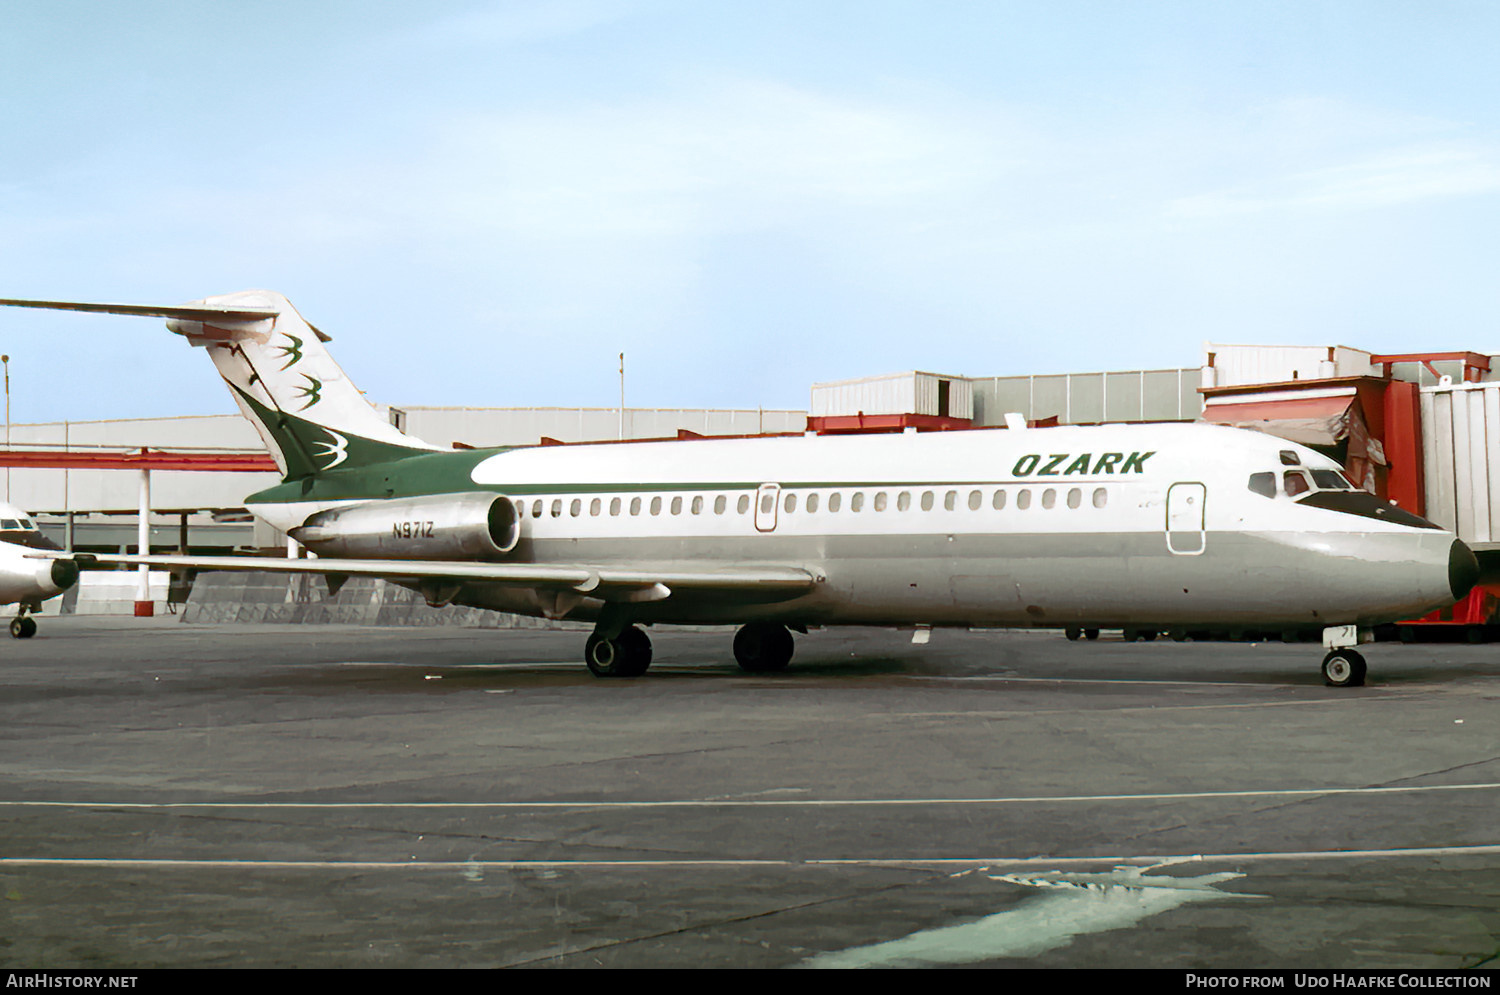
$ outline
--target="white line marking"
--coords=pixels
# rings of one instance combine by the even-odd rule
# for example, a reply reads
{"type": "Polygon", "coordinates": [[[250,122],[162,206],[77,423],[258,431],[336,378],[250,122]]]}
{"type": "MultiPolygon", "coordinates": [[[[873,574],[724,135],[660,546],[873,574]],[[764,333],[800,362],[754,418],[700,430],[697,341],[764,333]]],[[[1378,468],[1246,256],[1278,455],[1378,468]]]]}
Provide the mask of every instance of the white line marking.
{"type": "Polygon", "coordinates": [[[997,674],[993,675],[943,676],[897,675],[908,679],[935,682],[997,682],[1020,683],[1130,685],[1283,689],[1290,687],[1321,687],[1313,682],[1300,683],[1232,682],[1196,680],[1162,680],[1107,678],[1024,677],[997,674]]]}
{"type": "Polygon", "coordinates": [[[386,802],[279,802],[275,801],[163,802],[0,800],[0,808],[66,808],[159,810],[180,809],[279,809],[302,810],[384,809],[397,810],[468,809],[480,810],[715,808],[750,807],[862,807],[963,806],[1212,800],[1243,798],[1381,795],[1500,790],[1500,782],[1474,784],[1258,790],[1051,796],[1005,796],[972,798],[814,799],[735,799],[626,801],[386,802]]]}
{"type": "Polygon", "coordinates": [[[1080,935],[1130,928],[1152,916],[1194,902],[1250,900],[1266,897],[1218,890],[1217,884],[1245,877],[1240,873],[1224,872],[1187,877],[1168,875],[1147,876],[1157,866],[1144,869],[1117,867],[1103,873],[1050,872],[1039,876],[993,875],[992,879],[1034,889],[1034,893],[1008,910],[958,925],[922,930],[894,940],[819,954],[804,961],[805,966],[818,968],[918,967],[967,964],[997,958],[1033,957],[1069,945],[1080,935]]]}
{"type": "Polygon", "coordinates": [[[1209,854],[1078,856],[906,858],[824,858],[593,860],[492,860],[488,859],[380,861],[95,858],[0,857],[0,867],[75,867],[162,869],[337,870],[572,869],[626,869],[841,868],[845,867],[930,869],[1108,865],[1135,866],[1169,863],[1199,863],[1273,861],[1301,861],[1450,856],[1488,856],[1500,854],[1500,844],[1364,850],[1261,852],[1209,854]]]}

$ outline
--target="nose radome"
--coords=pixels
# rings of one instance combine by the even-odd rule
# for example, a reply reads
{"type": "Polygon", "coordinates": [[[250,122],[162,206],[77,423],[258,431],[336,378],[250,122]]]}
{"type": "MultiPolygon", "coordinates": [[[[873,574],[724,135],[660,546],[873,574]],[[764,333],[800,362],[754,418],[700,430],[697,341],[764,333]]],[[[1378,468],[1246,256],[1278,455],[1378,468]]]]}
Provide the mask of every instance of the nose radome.
{"type": "Polygon", "coordinates": [[[67,590],[78,580],[79,574],[78,564],[72,560],[60,558],[52,561],[49,572],[53,584],[62,590],[67,590]]]}
{"type": "Polygon", "coordinates": [[[1462,600],[1473,587],[1479,578],[1480,570],[1477,559],[1471,549],[1460,540],[1455,539],[1450,548],[1448,571],[1450,589],[1455,600],[1462,600]]]}

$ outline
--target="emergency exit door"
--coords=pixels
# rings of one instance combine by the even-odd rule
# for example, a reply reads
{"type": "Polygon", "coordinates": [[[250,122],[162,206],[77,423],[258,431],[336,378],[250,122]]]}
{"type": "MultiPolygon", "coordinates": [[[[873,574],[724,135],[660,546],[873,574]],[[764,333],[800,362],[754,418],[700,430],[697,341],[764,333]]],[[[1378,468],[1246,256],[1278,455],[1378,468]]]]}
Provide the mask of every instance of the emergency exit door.
{"type": "Polygon", "coordinates": [[[776,483],[763,483],[758,489],[755,500],[754,517],[755,528],[761,532],[771,532],[776,528],[778,511],[780,485],[776,483]]]}

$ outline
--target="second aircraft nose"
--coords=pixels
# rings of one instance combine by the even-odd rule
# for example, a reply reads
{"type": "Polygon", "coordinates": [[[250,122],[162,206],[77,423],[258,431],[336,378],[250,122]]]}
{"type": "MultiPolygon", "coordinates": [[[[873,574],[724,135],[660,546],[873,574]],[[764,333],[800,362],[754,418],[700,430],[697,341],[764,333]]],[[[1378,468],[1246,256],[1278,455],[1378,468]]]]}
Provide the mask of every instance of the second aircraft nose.
{"type": "Polygon", "coordinates": [[[1455,539],[1450,548],[1448,570],[1449,586],[1455,601],[1463,599],[1478,581],[1480,570],[1477,559],[1471,549],[1461,540],[1455,539]]]}

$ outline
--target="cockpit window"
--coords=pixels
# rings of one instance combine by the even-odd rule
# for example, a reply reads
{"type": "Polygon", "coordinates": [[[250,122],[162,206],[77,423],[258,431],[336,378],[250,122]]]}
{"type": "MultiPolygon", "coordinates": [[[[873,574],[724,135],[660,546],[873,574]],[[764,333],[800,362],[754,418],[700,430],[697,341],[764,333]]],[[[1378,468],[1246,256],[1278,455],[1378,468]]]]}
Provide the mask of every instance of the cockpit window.
{"type": "Polygon", "coordinates": [[[22,527],[18,521],[13,519],[0,519],[0,531],[8,531],[20,529],[22,527]]]}
{"type": "Polygon", "coordinates": [[[1312,470],[1313,483],[1321,490],[1354,490],[1354,486],[1340,472],[1333,470],[1312,470]]]}
{"type": "Polygon", "coordinates": [[[1311,490],[1311,485],[1306,475],[1299,471],[1289,471],[1283,474],[1283,484],[1285,492],[1289,497],[1296,497],[1311,490]]]}
{"type": "Polygon", "coordinates": [[[30,530],[35,528],[33,521],[26,518],[20,519],[21,528],[30,530]]]}
{"type": "Polygon", "coordinates": [[[1279,453],[1281,465],[1290,466],[1301,466],[1300,457],[1296,451],[1287,450],[1283,450],[1279,453]]]}
{"type": "Polygon", "coordinates": [[[1248,483],[1249,490],[1257,494],[1268,497],[1275,497],[1276,491],[1275,473],[1269,472],[1259,472],[1250,475],[1248,483]]]}

